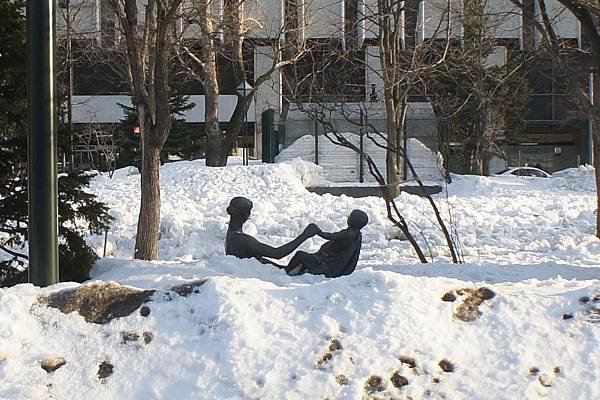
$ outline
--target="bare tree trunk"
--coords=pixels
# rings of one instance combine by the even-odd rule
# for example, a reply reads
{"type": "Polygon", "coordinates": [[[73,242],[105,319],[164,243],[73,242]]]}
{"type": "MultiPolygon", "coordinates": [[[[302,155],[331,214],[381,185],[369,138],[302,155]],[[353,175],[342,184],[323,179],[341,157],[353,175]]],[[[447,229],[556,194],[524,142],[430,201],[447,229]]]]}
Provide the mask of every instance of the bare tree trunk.
{"type": "MultiPolygon", "coordinates": [[[[242,6],[243,0],[232,0],[224,3],[223,20],[222,24],[224,40],[223,46],[220,50],[224,57],[232,64],[233,74],[236,83],[247,79],[244,66],[243,47],[244,39],[242,6]]],[[[245,108],[245,100],[238,99],[238,103],[225,133],[221,132],[217,121],[216,128],[207,133],[207,166],[213,166],[217,167],[226,165],[228,156],[233,148],[234,143],[242,129],[243,115],[240,110],[245,108]]],[[[211,92],[209,97],[208,88],[206,98],[214,99],[214,103],[218,103],[218,85],[217,92],[211,92]]]]}
{"type": "MultiPolygon", "coordinates": [[[[220,131],[218,119],[218,102],[212,102],[210,101],[205,103],[205,131],[207,138],[206,166],[217,167],[226,165],[229,152],[229,148],[224,145],[225,138],[220,131]]],[[[205,85],[205,89],[208,93],[208,85],[205,85]]]]}
{"type": "Polygon", "coordinates": [[[142,155],[140,211],[138,222],[134,258],[150,260],[158,258],[158,242],[160,226],[160,184],[159,180],[160,152],[170,131],[171,121],[169,98],[169,62],[172,49],[174,27],[181,0],[148,0],[144,8],[145,20],[143,24],[139,24],[140,8],[136,0],[108,0],[108,4],[115,13],[119,22],[125,38],[129,71],[129,81],[133,94],[132,101],[136,108],[140,128],[142,155]]]}
{"type": "Polygon", "coordinates": [[[404,131],[404,117],[406,106],[406,101],[395,99],[392,92],[385,99],[387,116],[386,117],[386,124],[388,147],[386,151],[386,182],[389,194],[394,198],[398,197],[400,194],[399,182],[400,184],[400,175],[402,172],[402,163],[403,159],[399,154],[405,154],[406,148],[402,152],[403,147],[404,131]],[[401,102],[400,106],[401,111],[399,116],[397,110],[398,106],[397,102],[401,102]]]}
{"type": "Polygon", "coordinates": [[[138,221],[136,240],[136,245],[134,258],[138,259],[149,260],[157,259],[158,255],[158,243],[160,224],[160,208],[161,204],[160,193],[159,173],[160,167],[160,148],[156,146],[151,146],[147,145],[143,147],[141,177],[141,195],[140,210],[138,221]]]}
{"type": "MultiPolygon", "coordinates": [[[[217,167],[226,165],[229,149],[224,149],[224,138],[220,130],[218,118],[218,110],[219,88],[217,75],[216,54],[210,43],[203,43],[204,73],[205,105],[205,132],[207,139],[207,144],[206,165],[217,167]]],[[[211,37],[207,37],[209,42],[211,37]]]]}
{"type": "MultiPolygon", "coordinates": [[[[393,199],[399,196],[400,192],[399,187],[399,176],[400,172],[396,153],[388,149],[386,152],[386,183],[390,197],[393,199]]],[[[388,130],[389,140],[390,145],[395,147],[397,143],[397,139],[395,130],[388,130]]]]}

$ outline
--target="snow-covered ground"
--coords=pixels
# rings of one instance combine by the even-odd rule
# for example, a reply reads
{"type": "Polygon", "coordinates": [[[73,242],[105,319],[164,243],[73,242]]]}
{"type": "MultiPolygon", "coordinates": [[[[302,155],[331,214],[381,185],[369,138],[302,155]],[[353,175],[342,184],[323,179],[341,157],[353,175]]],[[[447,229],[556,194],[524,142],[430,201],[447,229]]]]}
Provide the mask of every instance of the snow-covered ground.
{"type": "MultiPolygon", "coordinates": [[[[139,288],[167,289],[192,279],[209,278],[198,293],[187,297],[155,295],[146,318],[138,313],[100,325],[87,323],[76,312],[68,315],[35,303],[39,295],[79,286],[70,282],[43,289],[25,285],[0,290],[0,399],[256,399],[600,399],[600,310],[600,279],[600,241],[595,238],[595,189],[592,169],[583,167],[558,173],[551,179],[541,179],[459,176],[436,199],[445,216],[457,230],[466,264],[451,265],[445,243],[424,199],[403,193],[397,203],[432,263],[420,265],[407,241],[398,240],[398,231],[387,221],[383,200],[374,197],[357,199],[310,193],[304,187],[317,179],[318,167],[298,160],[281,164],[205,168],[201,161],[169,163],[161,168],[162,216],[159,262],[132,261],[139,196],[139,176],[120,169],[110,181],[105,175],[95,179],[92,190],[109,205],[116,219],[108,237],[108,257],[97,262],[91,283],[114,281],[139,288]],[[308,275],[289,277],[274,267],[226,256],[223,247],[227,221],[225,209],[231,197],[241,195],[250,198],[255,205],[245,231],[276,246],[298,235],[309,222],[315,222],[325,231],[341,230],[350,211],[357,207],[368,213],[370,221],[363,231],[363,247],[357,271],[350,276],[334,279],[308,275]],[[485,286],[496,294],[478,306],[482,316],[468,323],[454,317],[469,294],[458,295],[454,303],[440,300],[446,292],[485,286]],[[40,368],[40,362],[47,357],[62,357],[67,363],[51,374],[40,368]],[[123,342],[123,332],[152,333],[150,344],[123,342]],[[108,378],[98,379],[98,365],[109,361],[115,369],[108,378]],[[445,359],[454,365],[454,372],[445,372],[438,364],[445,359]]],[[[303,243],[302,250],[316,251],[323,241],[317,237],[303,243]]],[[[102,253],[103,237],[90,237],[90,241],[102,253]]]]}

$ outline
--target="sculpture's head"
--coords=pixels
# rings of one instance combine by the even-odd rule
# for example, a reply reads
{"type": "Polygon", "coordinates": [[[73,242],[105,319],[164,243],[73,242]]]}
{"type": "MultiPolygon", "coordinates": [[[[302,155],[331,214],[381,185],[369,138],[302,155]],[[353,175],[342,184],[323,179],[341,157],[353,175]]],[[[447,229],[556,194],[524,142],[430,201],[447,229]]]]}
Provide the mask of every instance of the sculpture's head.
{"type": "Polygon", "coordinates": [[[355,209],[351,213],[347,220],[348,227],[359,230],[366,226],[368,222],[368,217],[366,213],[360,210],[355,209]]]}
{"type": "Polygon", "coordinates": [[[230,202],[226,210],[231,217],[232,218],[241,219],[242,224],[249,218],[253,204],[250,200],[244,197],[234,197],[230,202]]]}

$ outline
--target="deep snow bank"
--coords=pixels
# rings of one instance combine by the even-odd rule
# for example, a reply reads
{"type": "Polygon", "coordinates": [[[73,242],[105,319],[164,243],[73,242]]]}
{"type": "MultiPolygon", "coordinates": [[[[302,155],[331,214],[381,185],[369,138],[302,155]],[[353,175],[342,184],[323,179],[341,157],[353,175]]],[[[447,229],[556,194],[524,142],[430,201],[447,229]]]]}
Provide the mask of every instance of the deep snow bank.
{"type": "MultiPolygon", "coordinates": [[[[317,222],[325,231],[344,228],[346,217],[353,208],[361,208],[370,216],[370,223],[364,230],[364,244],[361,264],[379,263],[404,264],[416,262],[413,250],[407,242],[389,239],[399,236],[397,230],[388,222],[383,201],[377,197],[358,199],[310,193],[304,188],[321,177],[321,170],[314,164],[297,159],[292,162],[270,165],[233,166],[224,168],[205,168],[202,161],[170,163],[161,168],[162,217],[159,250],[161,260],[200,260],[221,255],[228,218],[225,209],[231,197],[242,195],[250,198],[255,205],[246,230],[265,242],[281,244],[298,235],[309,222],[317,222]]],[[[583,168],[569,172],[569,177],[535,179],[465,176],[455,176],[452,184],[436,198],[447,222],[456,229],[467,262],[519,263],[560,262],[567,260],[577,265],[596,265],[600,254],[600,245],[595,238],[595,188],[580,184],[593,178],[593,170],[583,168]]],[[[139,175],[127,175],[127,170],[119,170],[111,181],[102,176],[96,180],[92,189],[109,205],[117,221],[109,233],[109,255],[128,259],[133,252],[139,197],[139,175]]],[[[396,202],[427,254],[439,259],[450,259],[444,240],[426,201],[416,196],[403,193],[396,202]]],[[[305,242],[303,249],[316,251],[322,242],[318,238],[305,242]]],[[[94,242],[101,252],[103,243],[102,238],[95,238],[94,242]]]]}
{"type": "MultiPolygon", "coordinates": [[[[378,198],[355,199],[308,193],[303,185],[318,172],[308,163],[205,168],[201,162],[179,162],[161,168],[162,208],[160,262],[131,261],[137,213],[139,176],[120,170],[111,181],[99,176],[91,189],[109,204],[116,221],[109,235],[111,257],[100,261],[94,271],[95,280],[162,290],[196,279],[209,278],[197,293],[184,298],[175,294],[155,294],[146,317],[138,312],[103,325],[90,324],[75,313],[66,315],[38,304],[38,296],[78,285],[69,283],[41,289],[26,285],[0,290],[0,399],[116,399],[358,399],[369,398],[458,399],[600,399],[600,326],[597,322],[600,308],[600,244],[594,236],[595,192],[562,184],[560,179],[585,179],[590,170],[572,171],[572,176],[538,180],[456,177],[447,194],[436,197],[444,213],[457,229],[468,264],[452,265],[444,261],[446,250],[424,200],[404,193],[397,202],[427,253],[437,255],[437,263],[419,266],[407,242],[389,239],[396,233],[386,220],[383,202],[378,198]],[[351,276],[335,279],[312,276],[289,277],[276,268],[223,255],[227,202],[235,195],[249,196],[255,204],[248,229],[261,239],[277,245],[297,236],[308,222],[316,222],[325,230],[341,229],[351,208],[361,208],[369,214],[359,268],[351,276]],[[480,318],[464,323],[452,317],[466,296],[447,303],[440,298],[449,291],[483,286],[490,288],[496,295],[479,306],[480,318]],[[63,358],[67,364],[50,374],[39,366],[48,357],[63,358]],[[113,365],[112,375],[99,379],[100,365],[113,365]],[[454,364],[454,372],[444,372],[438,364],[445,359],[454,364]],[[407,386],[395,388],[391,376],[404,376],[407,386]],[[123,338],[144,337],[153,337],[148,343],[123,338]]],[[[301,249],[315,251],[323,241],[313,237],[301,249]]],[[[90,238],[100,248],[102,237],[90,238]]]]}

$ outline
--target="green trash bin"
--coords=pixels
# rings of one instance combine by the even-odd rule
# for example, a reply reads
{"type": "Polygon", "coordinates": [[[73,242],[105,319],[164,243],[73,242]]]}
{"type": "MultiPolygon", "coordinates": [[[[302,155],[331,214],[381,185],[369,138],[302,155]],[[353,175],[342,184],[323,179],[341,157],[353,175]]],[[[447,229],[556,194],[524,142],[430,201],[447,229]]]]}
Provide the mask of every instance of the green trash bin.
{"type": "Polygon", "coordinates": [[[262,113],[261,117],[262,127],[262,161],[266,163],[274,163],[275,157],[278,153],[278,137],[277,132],[275,129],[275,110],[269,109],[262,113]]]}

